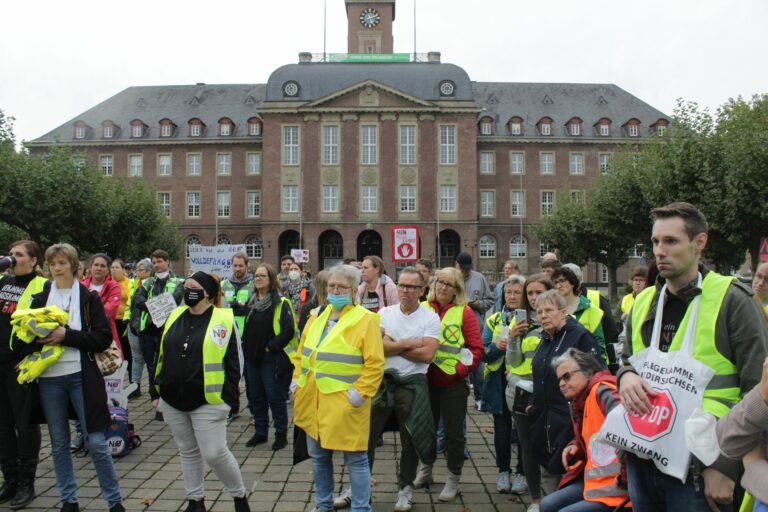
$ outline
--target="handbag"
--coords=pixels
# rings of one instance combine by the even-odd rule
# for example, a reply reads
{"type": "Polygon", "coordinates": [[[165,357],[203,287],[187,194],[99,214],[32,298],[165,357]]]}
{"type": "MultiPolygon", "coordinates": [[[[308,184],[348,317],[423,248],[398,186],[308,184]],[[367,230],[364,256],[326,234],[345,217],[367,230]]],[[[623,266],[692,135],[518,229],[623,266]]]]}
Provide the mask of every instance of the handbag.
{"type": "MultiPolygon", "coordinates": [[[[121,366],[123,362],[123,357],[121,349],[118,343],[114,339],[106,350],[99,352],[94,352],[93,357],[102,376],[109,376],[115,373],[121,366]]],[[[90,313],[87,301],[85,304],[85,320],[86,328],[90,330],[90,313]]]]}

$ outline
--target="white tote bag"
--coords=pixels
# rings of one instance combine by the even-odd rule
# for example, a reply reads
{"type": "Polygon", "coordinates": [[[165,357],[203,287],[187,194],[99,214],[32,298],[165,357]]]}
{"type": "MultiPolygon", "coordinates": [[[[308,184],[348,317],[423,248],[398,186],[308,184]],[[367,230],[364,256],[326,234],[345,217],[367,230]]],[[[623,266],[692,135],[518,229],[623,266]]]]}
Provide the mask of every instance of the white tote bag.
{"type": "MultiPolygon", "coordinates": [[[[651,459],[662,473],[675,477],[685,482],[690,464],[691,454],[686,445],[685,422],[702,402],[704,390],[716,372],[692,356],[700,299],[698,295],[691,304],[691,311],[680,350],[665,353],[659,350],[663,309],[667,287],[665,283],[659,298],[651,341],[648,348],[633,355],[629,360],[637,372],[658,393],[656,397],[649,397],[653,407],[652,412],[642,416],[629,413],[622,404],[614,408],[607,417],[599,433],[600,438],[607,443],[645,459],[651,459]]],[[[702,277],[699,273],[697,285],[701,286],[702,277]]]]}

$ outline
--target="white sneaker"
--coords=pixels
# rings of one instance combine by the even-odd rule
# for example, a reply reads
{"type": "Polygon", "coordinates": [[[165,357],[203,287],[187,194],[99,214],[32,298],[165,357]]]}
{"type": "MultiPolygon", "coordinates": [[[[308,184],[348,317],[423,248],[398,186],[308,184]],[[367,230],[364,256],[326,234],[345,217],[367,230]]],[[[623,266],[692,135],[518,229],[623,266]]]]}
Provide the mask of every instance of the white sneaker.
{"type": "Polygon", "coordinates": [[[450,473],[442,491],[441,492],[438,498],[441,502],[446,502],[454,500],[459,492],[460,475],[455,475],[450,473]]]}
{"type": "Polygon", "coordinates": [[[476,400],[475,403],[475,407],[477,411],[481,411],[482,405],[482,401],[480,400],[476,400]]]}
{"type": "Polygon", "coordinates": [[[525,494],[528,489],[527,481],[525,476],[520,474],[516,474],[512,480],[510,492],[514,494],[525,494]]]}
{"type": "Polygon", "coordinates": [[[413,489],[419,489],[434,483],[432,472],[432,465],[427,465],[420,462],[418,468],[417,474],[414,480],[413,485],[413,489]]]}
{"type": "Polygon", "coordinates": [[[525,512],[540,512],[540,508],[539,504],[531,504],[527,509],[527,511],[525,512]]]}
{"type": "Polygon", "coordinates": [[[335,498],[333,503],[334,509],[342,509],[350,507],[352,499],[352,494],[351,487],[345,487],[342,492],[339,496],[335,498]]]}
{"type": "Polygon", "coordinates": [[[412,497],[413,491],[411,486],[406,486],[398,492],[398,497],[394,508],[395,512],[409,512],[412,508],[412,497]]]}
{"type": "Polygon", "coordinates": [[[510,474],[507,470],[499,473],[497,479],[496,487],[498,492],[502,493],[506,493],[510,492],[510,474]]]}

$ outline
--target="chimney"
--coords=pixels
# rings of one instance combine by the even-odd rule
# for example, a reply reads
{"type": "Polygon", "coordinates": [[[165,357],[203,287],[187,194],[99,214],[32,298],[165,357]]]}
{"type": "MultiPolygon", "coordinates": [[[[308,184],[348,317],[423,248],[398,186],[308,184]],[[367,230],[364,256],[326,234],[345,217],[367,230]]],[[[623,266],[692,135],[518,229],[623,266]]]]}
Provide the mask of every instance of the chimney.
{"type": "Polygon", "coordinates": [[[300,52],[299,55],[299,63],[308,63],[312,61],[312,54],[309,52],[300,52]]]}
{"type": "Polygon", "coordinates": [[[428,62],[433,63],[440,63],[441,61],[441,52],[435,51],[432,51],[428,52],[428,62]]]}

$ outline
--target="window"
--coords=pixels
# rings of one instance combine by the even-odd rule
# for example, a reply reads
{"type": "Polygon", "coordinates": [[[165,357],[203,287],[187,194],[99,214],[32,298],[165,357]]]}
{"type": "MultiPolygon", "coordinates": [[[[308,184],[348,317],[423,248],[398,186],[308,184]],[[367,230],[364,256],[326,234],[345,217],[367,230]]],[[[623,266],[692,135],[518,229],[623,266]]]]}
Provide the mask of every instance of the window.
{"type": "Polygon", "coordinates": [[[635,137],[639,136],[639,125],[635,124],[629,124],[628,127],[628,135],[631,137],[635,137]]]}
{"type": "Polygon", "coordinates": [[[479,245],[479,257],[483,259],[496,258],[497,245],[496,240],[493,236],[489,235],[485,235],[480,238],[479,245]]]}
{"type": "Polygon", "coordinates": [[[456,165],[456,126],[440,126],[440,165],[456,165]]]}
{"type": "Polygon", "coordinates": [[[230,191],[217,191],[217,217],[222,218],[226,218],[230,217],[230,207],[231,203],[230,198],[230,191]]]}
{"type": "Polygon", "coordinates": [[[283,165],[299,165],[299,128],[296,126],[285,126],[283,129],[283,165]]]}
{"type": "Polygon", "coordinates": [[[510,194],[510,213],[511,217],[525,217],[525,192],[521,190],[513,190],[510,194]]]}
{"type": "Polygon", "coordinates": [[[202,132],[202,125],[198,123],[196,123],[190,125],[190,136],[193,137],[197,137],[201,136],[202,132]]]}
{"type": "Polygon", "coordinates": [[[375,165],[377,162],[377,144],[378,126],[362,126],[362,142],[361,163],[364,165],[375,165]]]}
{"type": "Polygon", "coordinates": [[[86,163],[86,156],[73,156],[72,161],[73,165],[77,174],[81,175],[85,167],[86,163]]]}
{"type": "Polygon", "coordinates": [[[658,137],[663,137],[667,132],[667,125],[665,124],[657,124],[656,127],[656,133],[658,137]]]}
{"type": "Polygon", "coordinates": [[[261,153],[255,152],[251,153],[246,153],[246,173],[249,175],[257,175],[261,174],[261,153]]]}
{"type": "Polygon", "coordinates": [[[158,176],[172,176],[172,155],[168,154],[162,154],[158,156],[158,176]]]}
{"type": "Polygon", "coordinates": [[[524,174],[525,170],[525,156],[524,152],[510,152],[510,174],[524,174]]]}
{"type": "Polygon", "coordinates": [[[200,192],[187,192],[187,218],[200,218],[200,204],[201,196],[200,192]]]}
{"type": "Polygon", "coordinates": [[[108,125],[103,127],[103,138],[109,139],[113,138],[114,134],[114,128],[112,125],[108,125]]]}
{"type": "Polygon", "coordinates": [[[216,166],[218,175],[231,175],[231,153],[217,153],[217,164],[216,166]]]}
{"type": "Polygon", "coordinates": [[[610,136],[610,125],[606,123],[604,123],[599,125],[599,135],[603,137],[607,137],[610,136]]]}
{"type": "Polygon", "coordinates": [[[543,136],[547,136],[551,135],[551,123],[547,121],[548,122],[542,122],[540,125],[540,134],[543,136]]]}
{"type": "Polygon", "coordinates": [[[86,127],[84,126],[76,126],[75,129],[75,133],[74,138],[77,139],[84,139],[86,134],[86,127]]]}
{"type": "Polygon", "coordinates": [[[525,258],[527,255],[527,241],[522,235],[518,234],[511,237],[509,244],[510,252],[510,258],[525,258]]]}
{"type": "Polygon", "coordinates": [[[494,174],[494,152],[480,152],[480,174],[494,174]]]}
{"type": "Polygon", "coordinates": [[[113,176],[114,166],[114,157],[111,155],[100,155],[100,166],[102,173],[106,176],[113,176]]]}
{"type": "Polygon", "coordinates": [[[584,175],[584,153],[570,153],[570,163],[569,170],[571,175],[584,175]]]}
{"type": "Polygon", "coordinates": [[[481,134],[484,135],[492,135],[493,133],[493,123],[489,121],[484,121],[480,123],[481,130],[481,134]]]}
{"type": "Polygon", "coordinates": [[[223,235],[219,235],[216,239],[216,245],[229,245],[231,244],[231,240],[228,235],[221,234],[223,235]]]}
{"type": "Polygon", "coordinates": [[[225,121],[220,124],[220,135],[223,136],[230,136],[232,133],[232,124],[229,122],[225,121]]]}
{"type": "Polygon", "coordinates": [[[555,174],[555,154],[551,152],[541,152],[540,155],[540,173],[543,175],[551,175],[555,174]]]}
{"type": "Polygon", "coordinates": [[[132,126],[131,132],[131,136],[134,138],[138,138],[142,137],[143,133],[143,125],[141,124],[136,124],[132,126]]]}
{"type": "Polygon", "coordinates": [[[361,212],[366,213],[374,213],[378,211],[378,185],[367,185],[362,187],[361,194],[361,212]]]}
{"type": "Polygon", "coordinates": [[[580,136],[581,134],[581,127],[580,123],[576,122],[572,122],[570,125],[570,135],[573,136],[580,136]]]}
{"type": "Polygon", "coordinates": [[[198,246],[202,245],[202,243],[200,239],[195,235],[191,235],[187,238],[186,243],[186,257],[189,258],[189,248],[192,246],[198,246]]]}
{"type": "Polygon", "coordinates": [[[495,191],[480,191],[480,217],[491,217],[495,216],[495,191]]]}
{"type": "Polygon", "coordinates": [[[263,255],[263,244],[261,238],[255,235],[252,235],[245,239],[246,253],[249,258],[262,259],[263,255]]]}
{"type": "Polygon", "coordinates": [[[609,282],[608,269],[605,265],[601,265],[601,271],[600,282],[603,283],[607,283],[609,282]]]}
{"type": "Polygon", "coordinates": [[[511,135],[521,135],[522,133],[522,123],[520,122],[512,122],[510,125],[510,131],[511,135]]]}
{"type": "Polygon", "coordinates": [[[187,153],[187,176],[201,176],[201,163],[202,155],[198,153],[187,153]]]}
{"type": "Polygon", "coordinates": [[[599,159],[599,169],[601,174],[607,174],[609,168],[610,162],[612,155],[611,153],[599,153],[598,157],[599,159]]]}
{"type": "Polygon", "coordinates": [[[162,124],[161,127],[161,137],[169,137],[172,135],[173,129],[173,125],[169,124],[162,124]]]}
{"type": "Polygon", "coordinates": [[[339,189],[338,185],[323,185],[323,213],[333,213],[339,211],[339,189]]]}
{"type": "Polygon", "coordinates": [[[139,154],[129,155],[128,159],[129,167],[129,176],[133,177],[142,176],[143,172],[143,156],[139,154]]]}
{"type": "Polygon", "coordinates": [[[540,258],[543,258],[546,253],[551,252],[552,252],[550,247],[548,244],[540,243],[540,258]]]}
{"type": "Polygon", "coordinates": [[[339,165],[339,127],[334,125],[335,126],[323,126],[323,165],[339,165]]]}
{"type": "Polygon", "coordinates": [[[294,185],[284,185],[282,188],[283,193],[282,202],[282,209],[283,213],[298,213],[299,209],[299,193],[298,186],[294,185]]]}
{"type": "Polygon", "coordinates": [[[453,213],[457,211],[456,185],[441,185],[440,190],[440,212],[445,213],[453,213]]]}
{"type": "Polygon", "coordinates": [[[416,212],[416,185],[400,185],[400,212],[416,212]]]}
{"type": "Polygon", "coordinates": [[[572,203],[577,203],[584,204],[585,200],[585,197],[584,190],[571,190],[570,193],[570,198],[572,203]]]}
{"type": "Polygon", "coordinates": [[[555,191],[541,191],[541,216],[544,217],[549,215],[554,210],[555,200],[555,191]]]}
{"type": "Polygon", "coordinates": [[[252,136],[260,136],[261,134],[261,124],[258,120],[253,120],[249,122],[249,135],[252,136]]]}
{"type": "Polygon", "coordinates": [[[643,244],[638,244],[633,247],[633,248],[629,250],[628,257],[631,258],[642,258],[644,249],[643,244]]]}
{"type": "Polygon", "coordinates": [[[404,165],[416,165],[416,126],[410,125],[400,126],[400,163],[404,165]]]}
{"type": "Polygon", "coordinates": [[[246,191],[246,217],[251,218],[255,218],[260,217],[261,209],[261,191],[246,191]]]}
{"type": "Polygon", "coordinates": [[[157,192],[157,201],[163,213],[167,217],[171,216],[171,192],[157,192]]]}

